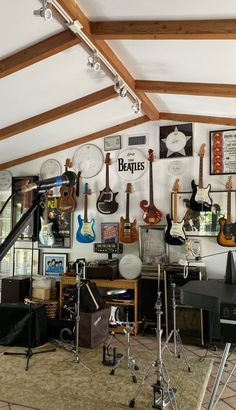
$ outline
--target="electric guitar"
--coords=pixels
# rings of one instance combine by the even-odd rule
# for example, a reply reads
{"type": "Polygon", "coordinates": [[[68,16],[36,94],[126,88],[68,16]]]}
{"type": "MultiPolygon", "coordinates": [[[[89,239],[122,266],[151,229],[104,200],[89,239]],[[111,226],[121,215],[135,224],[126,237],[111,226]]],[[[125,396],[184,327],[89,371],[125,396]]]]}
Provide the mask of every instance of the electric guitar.
{"type": "Polygon", "coordinates": [[[127,183],[126,192],[126,216],[125,218],[121,217],[120,220],[120,224],[119,239],[121,242],[128,243],[132,243],[138,240],[137,222],[136,219],[132,222],[130,222],[129,213],[129,197],[131,192],[132,194],[132,185],[131,183],[127,183]]]}
{"type": "Polygon", "coordinates": [[[103,214],[112,214],[116,212],[118,208],[118,204],[115,199],[118,193],[119,192],[113,193],[109,185],[109,167],[111,164],[110,153],[107,153],[105,158],[106,170],[106,184],[105,188],[101,191],[96,204],[98,211],[103,214]]]}
{"type": "Polygon", "coordinates": [[[82,219],[81,215],[78,215],[78,221],[79,227],[76,236],[77,241],[81,243],[90,243],[94,241],[96,237],[93,227],[94,227],[94,218],[90,221],[88,221],[87,211],[88,207],[88,198],[89,192],[88,183],[85,183],[84,190],[84,194],[85,198],[84,203],[84,219],[82,219]]]}
{"type": "Polygon", "coordinates": [[[41,226],[39,234],[39,240],[42,245],[46,247],[51,247],[55,244],[55,239],[52,228],[53,224],[53,222],[48,222],[48,194],[45,194],[45,200],[43,204],[41,204],[41,207],[44,207],[43,216],[40,216],[40,220],[41,226]]]}
{"type": "MultiPolygon", "coordinates": [[[[58,201],[58,209],[62,212],[73,212],[76,208],[76,202],[73,196],[74,194],[74,187],[68,186],[62,186],[60,189],[60,197],[58,201]]],[[[70,168],[72,167],[72,162],[70,159],[66,159],[65,170],[65,172],[70,168]]]]}
{"type": "Polygon", "coordinates": [[[190,200],[190,207],[192,210],[202,212],[200,211],[206,212],[211,210],[212,203],[212,199],[210,198],[209,194],[211,187],[209,183],[207,187],[203,187],[203,160],[205,153],[205,148],[206,144],[202,144],[201,146],[198,154],[200,158],[199,169],[199,185],[194,184],[196,183],[192,180],[191,184],[193,192],[191,197],[190,200]]]}
{"type": "Polygon", "coordinates": [[[226,184],[227,194],[227,218],[223,217],[219,219],[220,229],[220,230],[217,237],[217,243],[222,246],[232,247],[236,247],[236,223],[232,223],[231,218],[231,202],[232,180],[232,176],[229,176],[226,184]]]}
{"type": "Polygon", "coordinates": [[[172,189],[173,193],[173,205],[172,214],[173,218],[172,220],[170,216],[168,213],[166,217],[167,221],[167,225],[164,238],[166,242],[170,245],[183,245],[185,242],[185,238],[186,240],[184,229],[183,230],[184,220],[178,223],[177,204],[177,195],[179,188],[179,179],[176,179],[172,189]]]}
{"type": "Polygon", "coordinates": [[[143,219],[147,224],[156,224],[161,221],[162,217],[162,214],[160,210],[158,210],[154,204],[153,199],[153,174],[152,165],[154,158],[153,150],[149,148],[148,152],[149,168],[149,206],[147,200],[143,200],[140,202],[140,206],[144,212],[143,219]]]}

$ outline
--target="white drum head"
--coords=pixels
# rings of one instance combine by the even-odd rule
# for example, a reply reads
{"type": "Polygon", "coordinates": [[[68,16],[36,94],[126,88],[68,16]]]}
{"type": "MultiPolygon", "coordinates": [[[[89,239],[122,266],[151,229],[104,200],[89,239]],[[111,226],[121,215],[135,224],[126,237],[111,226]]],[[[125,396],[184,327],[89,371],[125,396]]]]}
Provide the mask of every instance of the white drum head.
{"type": "Polygon", "coordinates": [[[126,279],[135,279],[140,275],[142,266],[142,262],[140,258],[137,256],[132,254],[128,254],[121,258],[120,262],[119,263],[119,270],[122,277],[126,279]]]}

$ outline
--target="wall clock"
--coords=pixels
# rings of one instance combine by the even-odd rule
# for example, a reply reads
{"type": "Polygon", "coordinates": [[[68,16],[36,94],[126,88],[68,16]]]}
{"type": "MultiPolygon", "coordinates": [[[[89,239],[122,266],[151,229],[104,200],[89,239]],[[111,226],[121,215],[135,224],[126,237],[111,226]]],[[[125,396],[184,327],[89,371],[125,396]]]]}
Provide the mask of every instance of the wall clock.
{"type": "Polygon", "coordinates": [[[62,173],[62,169],[61,165],[58,160],[52,159],[47,159],[42,165],[40,169],[40,177],[41,179],[45,179],[61,175],[62,173]]]}
{"type": "Polygon", "coordinates": [[[96,176],[100,172],[102,168],[104,163],[104,159],[102,151],[94,144],[86,144],[79,147],[75,152],[73,159],[73,165],[77,172],[81,171],[81,178],[90,178],[96,176]]]}
{"type": "Polygon", "coordinates": [[[0,190],[2,191],[7,190],[11,187],[12,183],[12,176],[11,172],[7,170],[2,170],[4,171],[0,171],[0,190]]]}
{"type": "Polygon", "coordinates": [[[160,158],[180,157],[193,156],[192,149],[192,124],[180,124],[182,125],[160,127],[160,158]]]}

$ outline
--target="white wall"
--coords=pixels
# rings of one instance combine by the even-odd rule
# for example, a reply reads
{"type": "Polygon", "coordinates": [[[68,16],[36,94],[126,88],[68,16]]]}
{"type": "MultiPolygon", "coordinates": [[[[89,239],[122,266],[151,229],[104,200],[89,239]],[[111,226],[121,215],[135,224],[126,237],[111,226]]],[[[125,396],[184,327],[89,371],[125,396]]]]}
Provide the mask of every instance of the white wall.
{"type": "MultiPolygon", "coordinates": [[[[162,121],[160,122],[150,122],[133,128],[121,133],[122,137],[122,149],[127,148],[127,136],[143,133],[147,134],[147,146],[137,146],[146,156],[148,148],[152,148],[156,154],[156,159],[153,165],[154,189],[154,203],[163,213],[163,224],[165,224],[165,216],[170,210],[170,195],[174,181],[177,176],[171,176],[168,169],[171,162],[177,159],[158,159],[159,145],[159,126],[173,124],[173,122],[162,121]]],[[[191,191],[191,180],[195,178],[196,182],[198,181],[198,172],[199,160],[198,153],[201,143],[207,143],[206,156],[204,160],[204,185],[211,184],[213,190],[224,190],[227,178],[228,177],[223,175],[215,176],[209,176],[209,131],[233,128],[206,124],[193,124],[193,133],[194,155],[195,156],[181,159],[185,166],[185,173],[179,176],[182,191],[191,191]]],[[[104,189],[105,183],[105,166],[97,176],[86,180],[82,178],[82,183],[88,182],[93,193],[89,198],[88,219],[95,218],[96,241],[100,243],[100,222],[119,222],[120,216],[125,216],[125,194],[126,182],[117,175],[115,162],[120,151],[111,151],[111,156],[113,164],[110,168],[110,186],[114,192],[118,191],[117,201],[119,202],[118,212],[111,215],[104,215],[97,212],[96,207],[96,201],[100,190],[104,189]]],[[[105,256],[93,253],[93,244],[85,244],[77,243],[75,237],[77,229],[77,217],[80,212],[83,216],[83,185],[81,184],[80,195],[78,199],[78,203],[77,208],[74,214],[73,235],[73,247],[68,250],[69,256],[69,260],[74,260],[81,257],[85,257],[87,261],[105,256]]],[[[140,200],[145,199],[149,200],[149,173],[146,172],[141,178],[132,182],[134,188],[134,192],[130,197],[130,217],[132,221],[135,217],[139,224],[143,224],[142,215],[142,211],[139,205],[140,200]]],[[[47,158],[54,158],[60,161],[63,168],[66,157],[73,158],[74,153],[78,147],[77,146],[71,149],[17,166],[11,169],[14,176],[31,175],[38,175],[42,164],[47,158]]],[[[224,275],[227,254],[223,254],[212,258],[208,258],[204,259],[209,277],[223,277],[224,275]]],[[[229,250],[216,244],[216,238],[205,237],[201,237],[201,256],[221,252],[229,250]]],[[[128,245],[124,245],[124,254],[130,253],[139,254],[138,243],[128,245]]],[[[103,138],[92,142],[103,150],[103,138]]],[[[235,189],[236,183],[234,174],[233,179],[233,188],[235,189]]],[[[179,253],[183,249],[178,249],[179,253]]],[[[74,165],[77,172],[76,165],[74,165]]]]}

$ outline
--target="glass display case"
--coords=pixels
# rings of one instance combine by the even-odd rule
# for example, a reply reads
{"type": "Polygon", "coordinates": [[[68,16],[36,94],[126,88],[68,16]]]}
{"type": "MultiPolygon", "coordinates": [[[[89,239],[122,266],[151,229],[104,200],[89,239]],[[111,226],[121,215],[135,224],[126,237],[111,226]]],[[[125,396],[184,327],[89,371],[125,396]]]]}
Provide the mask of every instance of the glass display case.
{"type": "MultiPolygon", "coordinates": [[[[9,201],[5,208],[0,216],[0,243],[2,243],[11,230],[11,201],[9,201]]],[[[2,260],[0,263],[0,279],[5,276],[7,276],[11,275],[13,270],[12,268],[13,262],[12,253],[12,249],[11,249],[2,260]]],[[[9,196],[11,195],[11,191],[0,191],[0,210],[1,210],[9,196]]]]}

